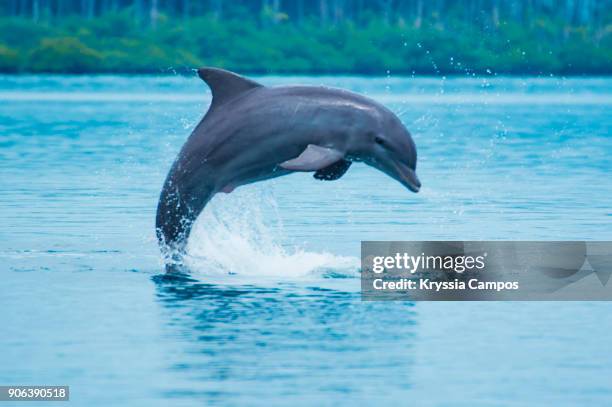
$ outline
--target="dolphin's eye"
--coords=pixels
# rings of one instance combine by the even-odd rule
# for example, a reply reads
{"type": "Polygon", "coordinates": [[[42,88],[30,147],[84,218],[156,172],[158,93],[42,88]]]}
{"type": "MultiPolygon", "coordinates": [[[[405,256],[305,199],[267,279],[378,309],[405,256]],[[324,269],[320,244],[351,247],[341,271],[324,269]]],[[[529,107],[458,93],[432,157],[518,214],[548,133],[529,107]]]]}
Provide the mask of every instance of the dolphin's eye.
{"type": "Polygon", "coordinates": [[[385,144],[385,141],[380,137],[376,136],[374,140],[375,142],[376,143],[382,146],[386,145],[385,144]]]}

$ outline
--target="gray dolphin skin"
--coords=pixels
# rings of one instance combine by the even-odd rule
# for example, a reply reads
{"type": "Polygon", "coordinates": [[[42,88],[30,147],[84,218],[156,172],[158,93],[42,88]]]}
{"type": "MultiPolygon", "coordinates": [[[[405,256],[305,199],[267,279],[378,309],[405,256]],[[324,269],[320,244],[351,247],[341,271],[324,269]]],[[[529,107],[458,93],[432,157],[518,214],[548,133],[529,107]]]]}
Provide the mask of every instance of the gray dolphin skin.
{"type": "Polygon", "coordinates": [[[322,180],[336,180],[346,172],[353,161],[361,161],[384,172],[414,192],[418,192],[421,185],[415,173],[417,156],[415,143],[397,116],[380,104],[368,98],[345,90],[314,86],[295,86],[267,87],[228,71],[214,68],[202,68],[197,72],[212,90],[212,101],[208,111],[185,143],[170,170],[161,192],[156,219],[157,236],[166,258],[183,254],[193,223],[210,199],[218,192],[229,192],[239,186],[296,172],[314,172],[314,178],[322,180]]]}

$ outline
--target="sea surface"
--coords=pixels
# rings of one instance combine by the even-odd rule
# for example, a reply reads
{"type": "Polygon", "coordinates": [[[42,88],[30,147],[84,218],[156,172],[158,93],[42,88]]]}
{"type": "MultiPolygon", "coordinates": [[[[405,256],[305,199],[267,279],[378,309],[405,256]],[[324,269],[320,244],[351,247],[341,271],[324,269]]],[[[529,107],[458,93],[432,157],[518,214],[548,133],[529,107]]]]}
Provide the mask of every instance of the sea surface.
{"type": "Polygon", "coordinates": [[[181,145],[207,109],[211,93],[196,76],[6,76],[0,77],[0,384],[70,385],[71,405],[88,406],[254,406],[417,405],[421,406],[562,405],[612,406],[612,304],[605,302],[489,302],[461,303],[361,302],[358,259],[361,240],[612,240],[612,78],[540,78],[256,77],[265,85],[322,84],[355,90],[382,102],[399,115],[414,136],[419,154],[417,171],[424,186],[419,194],[411,193],[394,180],[363,164],[354,164],[342,179],[332,182],[315,181],[310,174],[296,174],[244,187],[214,199],[198,220],[189,244],[189,280],[165,277],[154,233],[154,214],[162,182],[181,145]]]}

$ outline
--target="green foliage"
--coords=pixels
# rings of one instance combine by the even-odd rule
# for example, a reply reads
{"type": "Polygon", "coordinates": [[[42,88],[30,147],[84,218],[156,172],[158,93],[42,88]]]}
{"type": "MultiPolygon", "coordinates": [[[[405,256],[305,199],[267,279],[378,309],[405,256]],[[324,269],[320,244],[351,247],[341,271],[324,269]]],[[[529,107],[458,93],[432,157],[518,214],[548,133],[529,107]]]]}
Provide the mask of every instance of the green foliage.
{"type": "Polygon", "coordinates": [[[79,39],[72,37],[59,37],[57,38],[43,38],[38,46],[30,52],[28,60],[28,67],[30,71],[37,72],[72,73],[81,73],[95,71],[102,61],[102,57],[100,53],[84,45],[79,39]]]}
{"type": "Polygon", "coordinates": [[[132,14],[123,11],[88,20],[77,17],[66,17],[53,24],[37,24],[25,19],[13,18],[0,19],[0,72],[99,73],[103,72],[150,73],[189,69],[204,65],[212,65],[244,72],[279,73],[349,73],[384,75],[388,70],[395,74],[456,74],[487,73],[531,74],[612,74],[612,30],[605,29],[594,32],[586,27],[574,27],[547,17],[534,18],[529,25],[502,21],[499,26],[487,26],[449,17],[443,23],[434,16],[423,21],[418,28],[412,23],[401,20],[392,24],[379,17],[364,14],[358,24],[353,21],[322,25],[320,21],[307,19],[298,26],[284,14],[265,14],[256,18],[237,8],[231,17],[221,20],[209,15],[187,19],[160,17],[155,28],[134,22],[132,14]]]}
{"type": "Polygon", "coordinates": [[[8,44],[12,47],[29,48],[36,46],[43,38],[57,35],[55,29],[43,24],[36,24],[29,20],[25,19],[8,18],[0,19],[0,43],[8,44]]]}
{"type": "Polygon", "coordinates": [[[0,45],[0,72],[14,72],[18,71],[20,65],[21,65],[18,53],[14,50],[1,44],[0,45]]]}

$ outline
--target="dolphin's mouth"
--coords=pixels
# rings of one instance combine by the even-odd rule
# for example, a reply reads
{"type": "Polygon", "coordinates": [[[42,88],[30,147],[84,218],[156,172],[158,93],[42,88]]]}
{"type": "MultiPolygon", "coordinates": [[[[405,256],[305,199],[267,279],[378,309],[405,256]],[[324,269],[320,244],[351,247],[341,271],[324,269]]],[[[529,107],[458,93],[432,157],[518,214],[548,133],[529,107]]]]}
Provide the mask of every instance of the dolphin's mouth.
{"type": "Polygon", "coordinates": [[[401,163],[394,163],[397,175],[397,180],[413,192],[418,193],[421,187],[421,183],[417,176],[415,171],[409,167],[401,163]]]}

